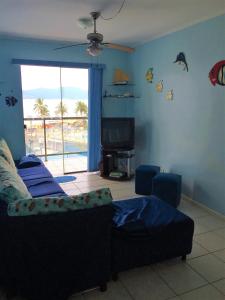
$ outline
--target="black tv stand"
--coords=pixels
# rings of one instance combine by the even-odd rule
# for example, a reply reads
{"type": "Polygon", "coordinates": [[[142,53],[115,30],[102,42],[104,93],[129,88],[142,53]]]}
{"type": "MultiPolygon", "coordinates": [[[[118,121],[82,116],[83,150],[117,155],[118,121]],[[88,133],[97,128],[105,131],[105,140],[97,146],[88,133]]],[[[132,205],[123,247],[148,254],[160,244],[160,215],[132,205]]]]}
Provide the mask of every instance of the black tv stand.
{"type": "Polygon", "coordinates": [[[113,180],[128,180],[132,178],[133,174],[132,166],[132,162],[135,156],[134,149],[130,148],[126,148],[114,149],[103,148],[102,151],[102,158],[100,172],[102,177],[107,178],[113,180]]]}

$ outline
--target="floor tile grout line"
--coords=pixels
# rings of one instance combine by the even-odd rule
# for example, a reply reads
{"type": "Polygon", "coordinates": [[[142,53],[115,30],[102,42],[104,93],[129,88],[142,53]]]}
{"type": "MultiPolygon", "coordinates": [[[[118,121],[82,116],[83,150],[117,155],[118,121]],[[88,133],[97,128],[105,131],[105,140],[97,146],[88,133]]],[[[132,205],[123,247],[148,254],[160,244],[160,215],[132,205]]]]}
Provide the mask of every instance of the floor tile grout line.
{"type": "MultiPolygon", "coordinates": [[[[213,233],[211,232],[216,231],[221,229],[225,229],[225,227],[220,228],[222,227],[214,229],[204,232],[195,234],[194,232],[194,236],[195,236],[208,233],[213,233]]],[[[219,235],[217,234],[216,234],[217,236],[219,235]]],[[[186,212],[186,214],[187,214],[187,213],[186,212]]],[[[221,236],[220,235],[220,237],[221,237],[221,236]]]]}
{"type": "Polygon", "coordinates": [[[225,296],[225,294],[218,288],[216,287],[218,286],[214,286],[213,283],[215,283],[224,279],[225,278],[221,279],[217,281],[216,281],[211,284],[209,284],[213,287],[224,296],[225,296]]]}
{"type": "MultiPolygon", "coordinates": [[[[198,235],[199,235],[211,232],[216,231],[223,229],[225,229],[225,226],[221,227],[219,227],[211,230],[211,228],[209,231],[201,233],[195,234],[198,235]]],[[[216,235],[218,235],[217,233],[216,235]]],[[[201,224],[200,223],[200,225],[201,225],[201,224]]],[[[203,226],[204,226],[204,225],[203,224],[203,226]]],[[[221,237],[221,236],[220,235],[220,237],[221,237]]]]}
{"type": "MultiPolygon", "coordinates": [[[[211,283],[206,279],[198,272],[192,268],[189,264],[186,263],[188,262],[184,262],[184,264],[188,266],[192,271],[196,273],[205,281],[206,281],[206,284],[204,284],[199,287],[198,287],[191,289],[187,292],[186,292],[179,294],[178,293],[174,291],[176,295],[176,296],[180,296],[184,294],[195,290],[208,285],[211,283]]],[[[178,264],[180,264],[179,262],[178,264]]]]}
{"type": "MultiPolygon", "coordinates": [[[[205,275],[203,275],[196,270],[189,264],[188,264],[191,269],[195,272],[201,277],[209,283],[207,284],[211,284],[211,283],[208,279],[203,276],[205,275]]],[[[201,255],[204,256],[209,255],[207,254],[205,255],[201,255]]]]}
{"type": "Polygon", "coordinates": [[[225,268],[225,261],[221,258],[215,255],[214,253],[216,252],[225,250],[225,248],[220,250],[219,250],[212,253],[213,256],[220,261],[223,262],[225,268]]]}
{"type": "Polygon", "coordinates": [[[225,250],[225,246],[224,248],[213,251],[209,250],[203,246],[198,242],[194,240],[195,243],[202,247],[202,248],[208,252],[208,253],[203,254],[196,257],[190,258],[188,259],[190,260],[194,259],[198,257],[203,256],[210,254],[214,254],[216,252],[220,251],[225,250]]]}
{"type": "Polygon", "coordinates": [[[119,280],[118,278],[118,280],[124,289],[125,289],[129,296],[132,300],[136,300],[131,293],[127,287],[120,278],[119,280]]]}
{"type": "MultiPolygon", "coordinates": [[[[164,282],[169,289],[170,290],[176,295],[174,296],[178,296],[178,295],[175,290],[171,287],[170,286],[167,282],[160,274],[161,273],[159,273],[153,269],[151,268],[152,271],[164,282]]],[[[170,299],[172,298],[171,296],[170,299]]]]}
{"type": "Polygon", "coordinates": [[[207,286],[212,286],[210,285],[212,284],[208,283],[206,284],[205,284],[196,288],[195,288],[191,290],[180,294],[177,296],[181,297],[192,292],[196,290],[198,290],[207,286]]]}
{"type": "MultiPolygon", "coordinates": [[[[194,241],[197,245],[201,247],[209,253],[209,250],[207,249],[198,242],[194,240],[194,241]]],[[[192,247],[193,249],[193,246],[192,247]]],[[[203,253],[203,255],[204,255],[204,254],[203,253]]],[[[201,256],[201,255],[200,254],[200,256],[201,256]]]]}

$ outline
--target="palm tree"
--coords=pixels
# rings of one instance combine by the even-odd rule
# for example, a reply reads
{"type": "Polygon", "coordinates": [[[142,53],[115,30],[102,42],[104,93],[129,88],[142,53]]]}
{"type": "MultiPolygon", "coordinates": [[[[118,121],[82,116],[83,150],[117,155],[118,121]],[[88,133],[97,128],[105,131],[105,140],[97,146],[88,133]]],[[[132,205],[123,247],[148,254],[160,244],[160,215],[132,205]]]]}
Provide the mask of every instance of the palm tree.
{"type": "Polygon", "coordinates": [[[59,102],[56,107],[55,111],[55,115],[58,116],[58,115],[63,117],[65,115],[68,113],[67,106],[64,104],[60,102],[59,102]]]}
{"type": "Polygon", "coordinates": [[[87,116],[88,110],[88,108],[85,102],[81,101],[78,101],[76,105],[75,112],[81,114],[79,115],[83,115],[87,116]]]}
{"type": "Polygon", "coordinates": [[[44,103],[44,99],[39,98],[37,99],[36,100],[34,106],[34,111],[40,116],[38,117],[44,118],[49,116],[49,110],[47,104],[44,103]]]}

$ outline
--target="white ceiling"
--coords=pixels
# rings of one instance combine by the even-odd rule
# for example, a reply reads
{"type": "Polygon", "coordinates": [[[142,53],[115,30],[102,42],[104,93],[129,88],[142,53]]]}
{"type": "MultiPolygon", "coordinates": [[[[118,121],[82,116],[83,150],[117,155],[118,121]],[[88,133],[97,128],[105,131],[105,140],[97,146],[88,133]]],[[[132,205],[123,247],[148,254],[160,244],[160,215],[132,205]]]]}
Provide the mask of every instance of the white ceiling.
{"type": "MultiPolygon", "coordinates": [[[[92,31],[92,28],[82,29],[77,25],[78,18],[88,16],[91,11],[101,11],[102,15],[106,18],[113,16],[118,10],[123,0],[18,0],[0,0],[0,35],[27,38],[45,39],[59,41],[85,42],[87,33],[92,31]]],[[[124,7],[118,16],[108,22],[100,18],[97,22],[97,30],[104,35],[104,41],[118,43],[135,46],[144,42],[199,22],[225,13],[225,0],[126,0],[124,7]]]]}

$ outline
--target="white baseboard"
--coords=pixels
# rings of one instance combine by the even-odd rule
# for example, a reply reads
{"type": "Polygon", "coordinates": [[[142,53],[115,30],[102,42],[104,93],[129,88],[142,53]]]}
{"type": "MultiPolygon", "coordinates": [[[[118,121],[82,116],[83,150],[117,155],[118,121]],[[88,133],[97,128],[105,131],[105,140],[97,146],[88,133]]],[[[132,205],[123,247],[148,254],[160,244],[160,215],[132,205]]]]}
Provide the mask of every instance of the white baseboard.
{"type": "Polygon", "coordinates": [[[188,201],[204,209],[209,212],[209,213],[221,218],[225,221],[225,215],[222,214],[213,210],[214,209],[211,209],[205,205],[201,203],[196,201],[184,194],[182,194],[182,197],[183,199],[188,201]]]}

